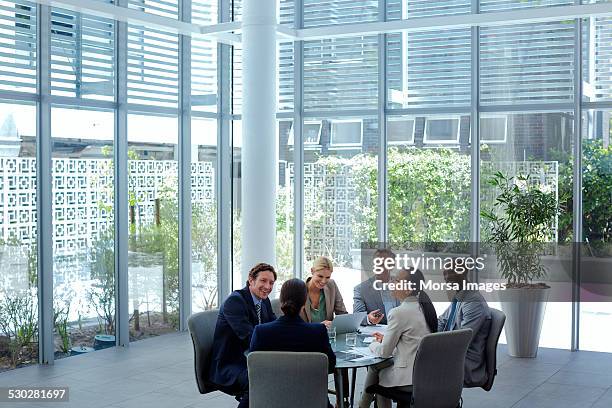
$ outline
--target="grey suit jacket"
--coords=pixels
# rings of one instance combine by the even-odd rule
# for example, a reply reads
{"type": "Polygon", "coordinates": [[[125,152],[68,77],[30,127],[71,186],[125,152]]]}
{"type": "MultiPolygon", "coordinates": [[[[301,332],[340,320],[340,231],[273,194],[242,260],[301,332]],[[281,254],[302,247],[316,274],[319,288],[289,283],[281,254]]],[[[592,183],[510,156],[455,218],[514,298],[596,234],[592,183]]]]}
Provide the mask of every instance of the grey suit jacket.
{"type": "MultiPolygon", "coordinates": [[[[457,307],[457,311],[453,322],[449,322],[451,330],[470,328],[472,329],[472,338],[467,351],[465,364],[464,385],[481,385],[487,379],[485,349],[491,323],[491,313],[485,300],[481,294],[477,291],[459,291],[456,296],[459,302],[457,307]]],[[[449,318],[450,310],[450,305],[445,312],[438,318],[438,331],[443,331],[449,318]]]]}
{"type": "MultiPolygon", "coordinates": [[[[370,313],[371,311],[379,309],[385,315],[379,324],[388,324],[384,305],[380,291],[374,289],[373,284],[375,277],[372,277],[361,283],[354,288],[353,307],[353,313],[362,312],[370,313]]],[[[363,325],[367,325],[367,317],[360,323],[363,325]]],[[[398,305],[399,302],[395,301],[398,305]]]]}

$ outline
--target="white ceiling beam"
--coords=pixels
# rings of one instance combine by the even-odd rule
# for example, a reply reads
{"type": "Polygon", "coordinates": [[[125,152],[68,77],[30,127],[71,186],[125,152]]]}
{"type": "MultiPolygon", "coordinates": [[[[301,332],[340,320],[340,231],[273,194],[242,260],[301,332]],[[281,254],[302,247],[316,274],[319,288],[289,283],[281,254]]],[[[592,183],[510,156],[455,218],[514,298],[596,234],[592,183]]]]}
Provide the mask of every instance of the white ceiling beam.
{"type": "Polygon", "coordinates": [[[347,24],[341,25],[301,29],[296,30],[296,40],[315,40],[406,32],[436,31],[461,28],[503,26],[518,24],[550,22],[580,18],[612,16],[612,3],[600,3],[595,4],[534,8],[502,12],[497,12],[477,14],[469,14],[419,18],[381,22],[347,24]]]}

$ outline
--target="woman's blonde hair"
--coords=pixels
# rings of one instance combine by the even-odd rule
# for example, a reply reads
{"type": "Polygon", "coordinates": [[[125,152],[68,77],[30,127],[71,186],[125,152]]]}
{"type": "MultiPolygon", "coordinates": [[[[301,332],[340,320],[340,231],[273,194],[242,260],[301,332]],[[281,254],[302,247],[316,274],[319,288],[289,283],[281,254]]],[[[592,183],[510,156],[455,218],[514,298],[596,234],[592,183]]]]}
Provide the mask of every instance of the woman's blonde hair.
{"type": "Polygon", "coordinates": [[[324,256],[319,256],[321,257],[316,258],[313,263],[312,270],[316,272],[324,269],[328,269],[331,272],[333,272],[333,266],[332,261],[328,258],[324,256]]]}

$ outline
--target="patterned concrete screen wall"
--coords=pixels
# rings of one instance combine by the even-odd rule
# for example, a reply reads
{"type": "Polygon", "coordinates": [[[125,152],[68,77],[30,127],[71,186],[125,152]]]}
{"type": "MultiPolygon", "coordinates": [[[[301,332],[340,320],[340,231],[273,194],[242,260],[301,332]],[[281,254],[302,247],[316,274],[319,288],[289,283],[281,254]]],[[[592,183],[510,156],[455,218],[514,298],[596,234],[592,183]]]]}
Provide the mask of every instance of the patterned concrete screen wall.
{"type": "MultiPolygon", "coordinates": [[[[53,190],[54,194],[53,213],[54,253],[60,256],[70,256],[90,248],[93,241],[112,224],[113,188],[113,172],[112,161],[107,159],[53,159],[53,190]]],[[[36,225],[36,171],[36,160],[28,158],[0,158],[0,207],[2,212],[0,218],[0,231],[4,240],[16,239],[23,245],[33,244],[36,225]]],[[[177,161],[131,160],[129,164],[129,190],[136,198],[136,217],[140,222],[149,223],[154,222],[155,208],[155,200],[176,186],[177,161]]],[[[200,202],[204,204],[214,204],[214,168],[211,162],[192,163],[191,175],[192,202],[200,202]]]]}
{"type": "MultiPolygon", "coordinates": [[[[375,206],[373,199],[375,192],[358,191],[368,187],[355,183],[351,164],[332,165],[317,163],[306,163],[304,167],[304,212],[306,221],[304,248],[306,259],[310,260],[321,255],[330,256],[338,265],[351,266],[355,251],[360,249],[360,238],[354,235],[354,226],[362,215],[355,211],[357,197],[368,197],[369,205],[375,206]]],[[[554,161],[539,162],[535,161],[523,161],[519,162],[482,162],[482,177],[499,170],[508,177],[530,174],[530,182],[548,191],[553,191],[558,202],[558,162],[554,161]]],[[[492,205],[496,195],[493,189],[484,186],[482,194],[482,208],[492,205]]],[[[294,182],[294,164],[289,163],[285,174],[290,184],[294,182]]],[[[553,229],[557,234],[557,220],[553,229]]]]}

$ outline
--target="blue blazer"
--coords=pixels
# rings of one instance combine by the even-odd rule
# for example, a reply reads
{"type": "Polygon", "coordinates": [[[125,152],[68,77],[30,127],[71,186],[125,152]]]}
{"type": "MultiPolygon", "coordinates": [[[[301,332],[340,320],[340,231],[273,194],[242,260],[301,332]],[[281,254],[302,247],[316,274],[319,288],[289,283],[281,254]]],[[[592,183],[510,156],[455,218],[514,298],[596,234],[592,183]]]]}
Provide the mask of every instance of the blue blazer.
{"type": "MultiPolygon", "coordinates": [[[[235,385],[240,374],[247,369],[246,357],[244,353],[248,350],[254,328],[258,323],[255,307],[249,288],[245,288],[232,292],[222,305],[219,312],[214,335],[211,360],[211,365],[209,371],[209,380],[213,383],[227,387],[231,387],[235,385]]],[[[261,317],[262,323],[273,321],[276,317],[272,310],[270,299],[266,299],[262,301],[261,317]]]]}
{"type": "Polygon", "coordinates": [[[329,372],[332,373],[336,364],[336,357],[329,343],[326,327],[320,323],[306,323],[298,316],[294,317],[282,316],[273,322],[259,325],[254,330],[250,346],[250,351],[281,351],[304,352],[318,352],[326,354],[328,358],[329,372]]]}

